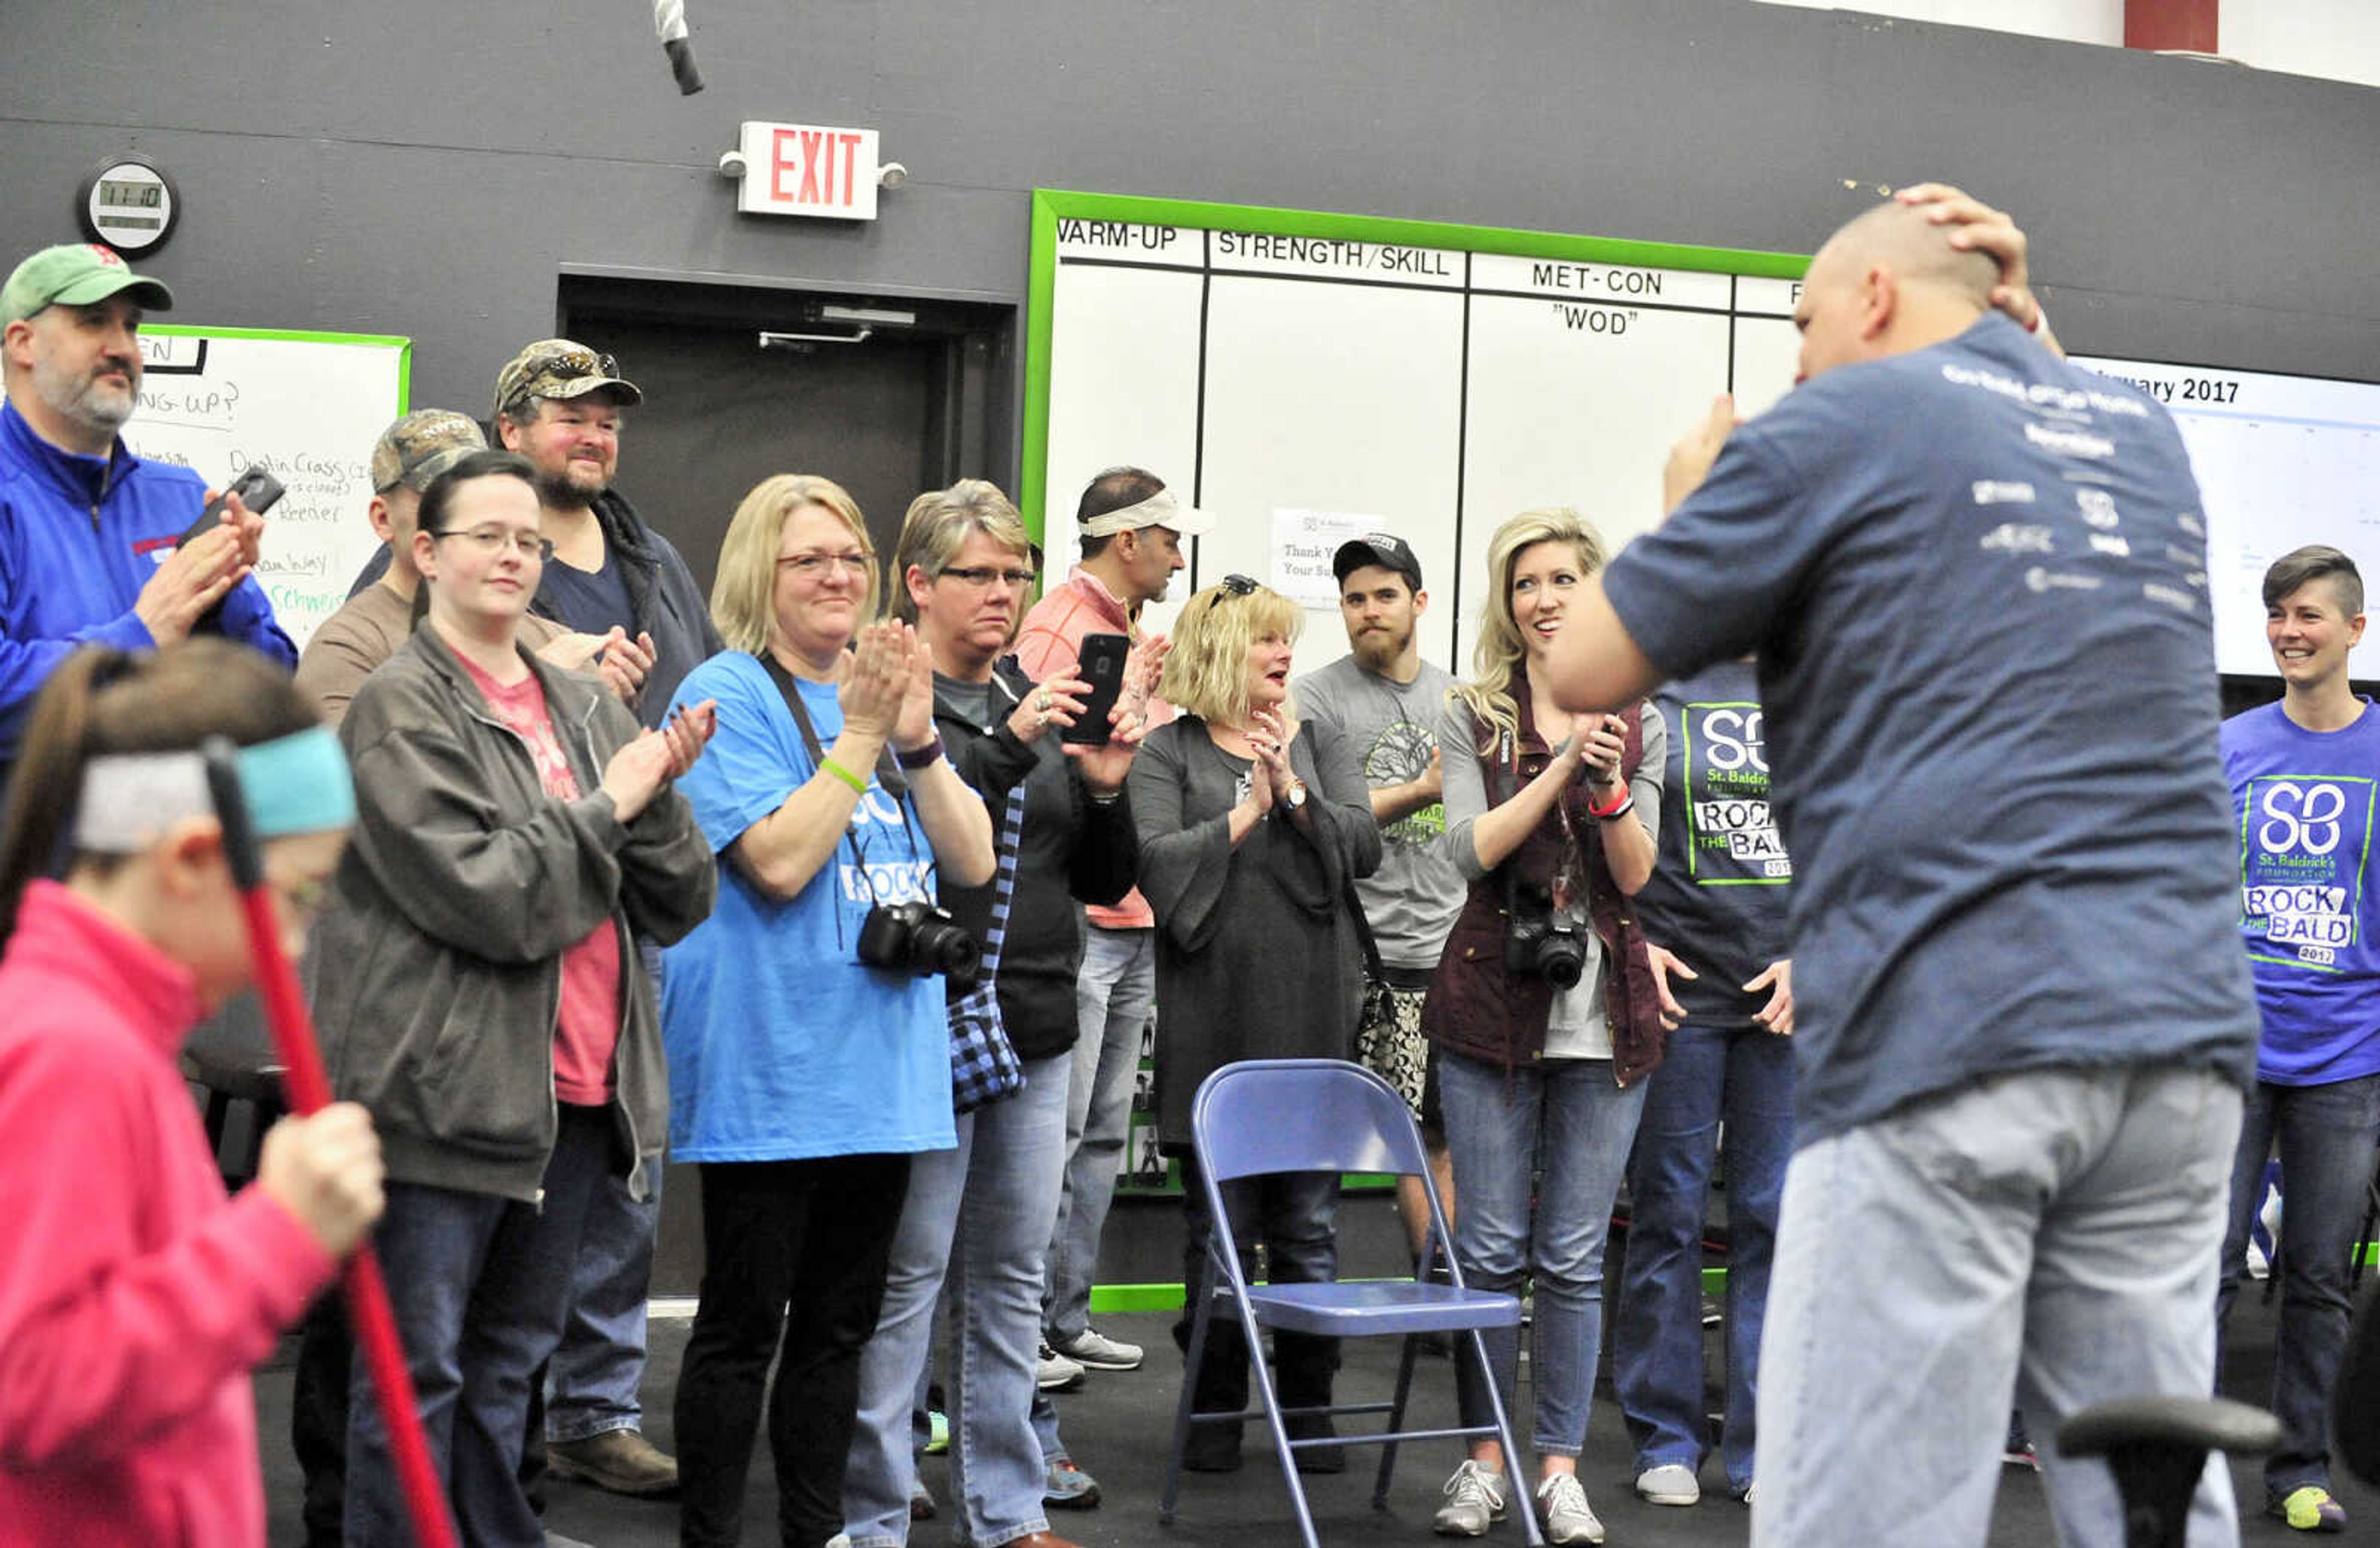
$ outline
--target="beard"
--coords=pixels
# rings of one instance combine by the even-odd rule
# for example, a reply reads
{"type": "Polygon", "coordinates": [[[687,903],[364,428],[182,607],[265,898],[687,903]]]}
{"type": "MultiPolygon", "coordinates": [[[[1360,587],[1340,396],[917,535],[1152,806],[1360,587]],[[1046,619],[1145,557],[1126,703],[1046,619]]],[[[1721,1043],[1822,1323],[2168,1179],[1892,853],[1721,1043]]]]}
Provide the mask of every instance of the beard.
{"type": "Polygon", "coordinates": [[[609,489],[608,478],[593,465],[573,461],[565,464],[559,472],[537,471],[534,482],[540,502],[548,507],[559,510],[589,508],[594,499],[609,489]]]}
{"type": "Polygon", "coordinates": [[[130,418],[136,406],[139,374],[137,366],[128,370],[132,387],[120,393],[97,380],[108,369],[101,365],[79,376],[52,361],[37,360],[30,373],[35,393],[49,408],[60,415],[96,432],[114,434],[130,418]]]}
{"type": "Polygon", "coordinates": [[[1351,642],[1351,649],[1361,666],[1376,672],[1382,672],[1398,661],[1413,639],[1413,632],[1409,629],[1401,633],[1392,630],[1366,631],[1351,642]]]}

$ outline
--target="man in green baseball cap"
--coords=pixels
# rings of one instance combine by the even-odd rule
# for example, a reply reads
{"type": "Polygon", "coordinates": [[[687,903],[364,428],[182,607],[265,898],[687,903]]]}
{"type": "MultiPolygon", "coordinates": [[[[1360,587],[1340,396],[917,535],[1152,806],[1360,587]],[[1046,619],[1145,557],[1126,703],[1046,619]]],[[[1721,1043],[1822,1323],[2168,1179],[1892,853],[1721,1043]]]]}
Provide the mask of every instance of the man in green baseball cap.
{"type": "Polygon", "coordinates": [[[136,274],[115,252],[100,245],[62,245],[32,253],[0,290],[0,768],[14,758],[34,695],[51,672],[80,644],[139,649],[175,642],[194,632],[222,633],[291,666],[298,655],[252,575],[264,523],[234,500],[220,526],[187,543],[179,541],[207,503],[205,481],[188,468],[135,456],[118,434],[137,406],[144,369],[139,333],[143,312],[169,308],[175,299],[164,283],[136,274]]]}
{"type": "Polygon", "coordinates": [[[117,429],[131,417],[143,369],[136,336],[141,309],[168,310],[174,305],[171,292],[163,283],[136,275],[121,257],[103,245],[68,244],[46,248],[21,261],[0,290],[0,326],[13,341],[19,322],[39,334],[58,335],[50,344],[71,343],[80,347],[38,349],[31,364],[33,392],[43,412],[35,421],[46,439],[91,455],[104,454],[117,429]],[[126,327],[79,328],[69,342],[65,328],[42,329],[34,321],[55,308],[58,313],[106,313],[105,322],[125,321],[126,327]],[[119,296],[124,299],[114,308],[103,305],[119,296]]]}

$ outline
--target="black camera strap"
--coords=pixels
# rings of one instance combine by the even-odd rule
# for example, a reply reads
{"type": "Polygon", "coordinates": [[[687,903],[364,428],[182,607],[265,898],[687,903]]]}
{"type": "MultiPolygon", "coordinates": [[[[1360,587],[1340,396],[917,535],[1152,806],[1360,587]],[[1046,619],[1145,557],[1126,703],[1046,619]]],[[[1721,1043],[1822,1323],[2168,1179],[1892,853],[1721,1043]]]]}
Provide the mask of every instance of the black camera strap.
{"type": "MultiPolygon", "coordinates": [[[[781,693],[815,768],[824,768],[827,755],[795,680],[769,651],[754,653],[781,693]]],[[[877,782],[892,800],[901,816],[913,858],[917,857],[920,847],[917,835],[912,827],[906,797],[911,786],[905,772],[900,768],[889,742],[880,753],[874,773],[877,782]]],[[[853,860],[874,901],[872,882],[868,880],[866,858],[851,824],[846,824],[843,839],[852,851],[853,860]]],[[[930,846],[926,846],[923,856],[929,865],[934,865],[930,846]]]]}

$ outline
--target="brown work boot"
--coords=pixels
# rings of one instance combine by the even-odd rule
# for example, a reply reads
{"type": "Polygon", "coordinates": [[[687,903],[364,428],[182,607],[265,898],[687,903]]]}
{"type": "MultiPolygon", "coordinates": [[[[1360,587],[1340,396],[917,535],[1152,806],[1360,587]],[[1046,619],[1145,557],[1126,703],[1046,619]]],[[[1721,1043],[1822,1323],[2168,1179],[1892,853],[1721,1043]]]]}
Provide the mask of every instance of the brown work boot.
{"type": "Polygon", "coordinates": [[[618,1428],[570,1442],[550,1442],[547,1448],[549,1470],[557,1478],[580,1480],[610,1492],[635,1496],[656,1496],[674,1492],[680,1480],[676,1459],[660,1451],[635,1428],[618,1428]]]}

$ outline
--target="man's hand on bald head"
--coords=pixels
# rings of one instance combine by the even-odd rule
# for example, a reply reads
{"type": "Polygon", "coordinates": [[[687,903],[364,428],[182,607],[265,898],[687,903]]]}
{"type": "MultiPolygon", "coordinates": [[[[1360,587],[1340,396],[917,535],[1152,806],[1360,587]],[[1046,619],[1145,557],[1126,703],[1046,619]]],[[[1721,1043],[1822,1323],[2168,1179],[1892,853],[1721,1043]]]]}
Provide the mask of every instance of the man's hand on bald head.
{"type": "Polygon", "coordinates": [[[1992,291],[2002,283],[2000,265],[1991,254],[1952,240],[1959,225],[1938,224],[1927,208],[1894,201],[1876,205],[1845,224],[1828,241],[1821,255],[1832,252],[1856,272],[1878,266],[1889,269],[1900,287],[1925,289],[1977,315],[1990,307],[1992,291]]]}

